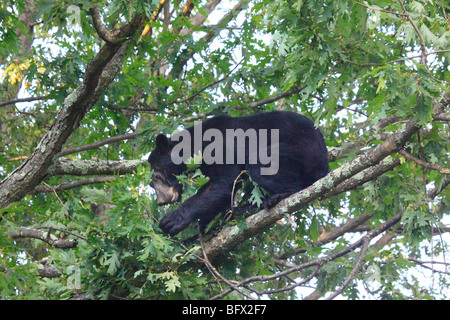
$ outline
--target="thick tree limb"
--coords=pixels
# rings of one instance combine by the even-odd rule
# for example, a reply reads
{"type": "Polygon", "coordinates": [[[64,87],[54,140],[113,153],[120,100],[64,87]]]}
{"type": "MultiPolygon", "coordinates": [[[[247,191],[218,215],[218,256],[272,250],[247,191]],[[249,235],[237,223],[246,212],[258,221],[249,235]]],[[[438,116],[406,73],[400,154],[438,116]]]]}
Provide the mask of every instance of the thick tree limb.
{"type": "MultiPolygon", "coordinates": [[[[254,276],[234,284],[234,287],[240,287],[255,281],[267,281],[279,278],[283,276],[315,266],[319,268],[327,263],[345,255],[354,250],[362,246],[361,252],[357,262],[352,272],[345,282],[345,286],[342,286],[338,289],[339,293],[349,284],[358,271],[364,260],[367,248],[371,240],[399,222],[400,222],[403,212],[402,211],[366,234],[357,241],[347,247],[323,257],[297,265],[295,265],[277,274],[272,275],[254,276]]],[[[213,299],[221,298],[233,291],[233,288],[229,288],[219,295],[212,298],[213,299]]],[[[321,297],[319,295],[315,295],[316,299],[321,297]]],[[[328,298],[334,298],[334,294],[328,298]]],[[[314,272],[318,272],[317,268],[314,272]]],[[[205,249],[205,255],[206,253],[206,247],[205,249]]]]}
{"type": "Polygon", "coordinates": [[[379,163],[360,172],[356,174],[352,177],[347,179],[332,189],[331,191],[320,197],[320,199],[324,199],[341,193],[347,191],[351,190],[360,185],[373,180],[396,167],[400,165],[401,163],[400,159],[394,158],[392,156],[388,156],[379,163]]]}
{"type": "Polygon", "coordinates": [[[433,117],[434,120],[449,121],[450,121],[450,113],[440,113],[433,117]]]}
{"type": "Polygon", "coordinates": [[[45,242],[55,248],[66,249],[72,248],[76,247],[78,243],[76,239],[59,239],[54,236],[50,234],[50,231],[46,232],[36,229],[21,227],[16,230],[7,232],[3,235],[10,235],[12,239],[28,238],[32,238],[40,240],[45,242]]]}
{"type": "Polygon", "coordinates": [[[101,39],[105,41],[106,42],[112,43],[116,43],[117,39],[113,36],[113,32],[106,29],[106,28],[101,20],[99,9],[97,4],[94,4],[94,5],[90,10],[91,15],[93,19],[93,23],[94,27],[101,39]]]}
{"type": "Polygon", "coordinates": [[[143,21],[142,17],[139,15],[135,15],[130,23],[127,23],[120,27],[112,30],[107,30],[102,21],[101,20],[99,9],[97,4],[94,4],[90,11],[91,15],[93,19],[93,23],[94,27],[101,39],[110,44],[118,44],[122,43],[135,32],[137,27],[141,25],[143,21]]]}
{"type": "Polygon", "coordinates": [[[133,173],[139,164],[145,164],[145,161],[137,160],[123,160],[121,161],[117,160],[113,161],[107,160],[85,160],[61,158],[55,162],[55,164],[48,170],[47,174],[51,176],[58,175],[73,175],[77,176],[100,175],[118,175],[133,173]]]}
{"type": "Polygon", "coordinates": [[[285,199],[270,209],[264,209],[245,219],[246,229],[241,231],[238,226],[225,227],[217,236],[209,240],[205,245],[205,253],[212,259],[221,253],[229,250],[236,246],[245,240],[261,232],[275,223],[286,215],[296,211],[310,202],[327,193],[342,182],[369,167],[377,164],[386,157],[392,153],[398,151],[419,128],[418,123],[414,120],[409,120],[400,130],[391,136],[384,142],[371,150],[365,153],[335,170],[309,187],[285,199]]]}
{"type": "MultiPolygon", "coordinates": [[[[64,144],[70,136],[78,127],[81,121],[87,112],[113,80],[122,66],[130,41],[118,44],[106,43],[95,57],[88,63],[82,83],[72,93],[67,96],[59,113],[52,126],[42,139],[30,157],[18,168],[0,183],[0,209],[12,203],[21,199],[46,177],[47,171],[58,157],[64,144]]],[[[141,18],[135,17],[131,23],[127,23],[119,29],[120,38],[125,38],[131,36],[141,24],[141,18]]]]}
{"type": "Polygon", "coordinates": [[[52,265],[47,264],[47,260],[45,259],[44,259],[37,262],[38,268],[38,273],[41,277],[52,278],[57,278],[61,276],[62,274],[57,268],[52,265]]]}

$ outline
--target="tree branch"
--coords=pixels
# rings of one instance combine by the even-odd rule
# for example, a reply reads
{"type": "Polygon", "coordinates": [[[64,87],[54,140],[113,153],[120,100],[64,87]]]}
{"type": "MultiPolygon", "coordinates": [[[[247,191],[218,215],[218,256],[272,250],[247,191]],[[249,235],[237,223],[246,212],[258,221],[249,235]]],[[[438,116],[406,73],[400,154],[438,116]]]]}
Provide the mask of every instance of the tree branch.
{"type": "Polygon", "coordinates": [[[440,113],[433,117],[434,120],[449,121],[450,121],[450,113],[440,113]]]}
{"type": "Polygon", "coordinates": [[[0,107],[12,104],[26,102],[30,102],[44,99],[48,97],[49,96],[44,96],[43,95],[39,96],[26,98],[21,98],[13,99],[5,101],[1,101],[0,103],[0,107]]]}
{"type": "MultiPolygon", "coordinates": [[[[131,42],[127,41],[120,44],[105,43],[98,53],[87,65],[83,80],[79,86],[65,98],[63,105],[50,129],[44,136],[30,157],[24,161],[20,167],[0,182],[0,208],[5,207],[11,203],[21,199],[38,185],[47,174],[47,171],[58,157],[64,144],[76,129],[87,112],[113,80],[121,68],[126,55],[127,49],[131,42]]],[[[118,37],[123,38],[131,36],[140,25],[141,20],[140,16],[136,16],[128,23],[119,28],[118,37]]]]}
{"type": "MultiPolygon", "coordinates": [[[[249,0],[240,0],[238,4],[237,4],[227,13],[220,19],[218,23],[209,27],[210,31],[199,40],[197,42],[198,45],[210,43],[228,24],[231,20],[231,19],[237,15],[248,6],[249,0]]],[[[172,70],[171,74],[173,78],[178,78],[181,71],[186,64],[189,59],[197,52],[193,50],[189,50],[186,54],[187,57],[183,57],[178,67],[172,70]]]]}
{"type": "MultiPolygon", "coordinates": [[[[363,263],[367,248],[371,240],[396,224],[400,221],[404,210],[393,217],[369,232],[354,243],[338,251],[317,259],[303,263],[300,265],[295,265],[277,274],[265,276],[256,276],[250,277],[238,283],[233,284],[237,288],[243,286],[251,282],[258,281],[267,281],[276,279],[280,277],[288,275],[294,272],[303,270],[315,266],[316,270],[312,273],[317,273],[318,269],[327,263],[345,255],[353,251],[359,247],[363,246],[359,257],[352,272],[345,282],[347,286],[356,274],[362,264],[363,263]]],[[[234,289],[230,288],[219,295],[212,298],[213,299],[222,298],[234,289]]],[[[346,288],[342,285],[339,289],[343,288],[340,292],[346,288]]],[[[319,298],[319,294],[314,297],[319,298]]],[[[301,282],[305,284],[305,281],[301,282]]]]}
{"type": "Polygon", "coordinates": [[[410,154],[404,150],[399,150],[399,153],[404,156],[408,159],[425,168],[438,171],[445,174],[450,174],[450,169],[444,168],[438,165],[432,164],[425,162],[418,158],[410,154]]]}
{"type": "Polygon", "coordinates": [[[68,148],[64,149],[60,154],[60,156],[65,156],[71,154],[80,152],[93,149],[96,149],[104,145],[120,141],[134,139],[140,134],[135,132],[136,133],[130,133],[119,135],[113,136],[109,138],[99,141],[98,141],[88,144],[76,147],[68,148]]]}
{"type": "MultiPolygon", "coordinates": [[[[323,231],[320,235],[318,239],[312,243],[312,246],[322,246],[334,240],[348,232],[363,224],[368,221],[372,216],[368,214],[364,214],[359,216],[352,219],[348,219],[342,226],[336,227],[329,231],[323,231]]],[[[286,259],[289,257],[284,254],[274,260],[275,263],[281,263],[281,261],[286,259]]],[[[297,255],[301,253],[306,252],[306,248],[296,248],[294,254],[297,255]]]]}
{"type": "MultiPolygon", "coordinates": [[[[204,11],[207,15],[203,15],[203,14],[199,12],[192,17],[191,20],[191,24],[198,26],[202,25],[206,20],[209,15],[216,7],[221,1],[222,0],[209,0],[204,7],[204,11]]],[[[194,30],[185,28],[186,29],[184,29],[180,31],[180,35],[183,36],[189,34],[193,32],[193,31],[194,30]]]]}
{"type": "MultiPolygon", "coordinates": [[[[96,149],[104,145],[120,141],[133,139],[137,137],[140,133],[129,133],[127,134],[113,136],[109,138],[99,141],[98,141],[88,144],[76,147],[68,148],[64,149],[59,155],[60,156],[65,156],[71,154],[80,152],[93,149],[96,149]]],[[[21,157],[17,157],[9,159],[8,160],[9,162],[21,160],[24,160],[28,158],[28,156],[19,156],[21,157]]]]}
{"type": "MultiPolygon", "coordinates": [[[[303,89],[301,88],[296,87],[282,93],[274,95],[270,97],[260,100],[248,103],[247,106],[249,108],[255,108],[262,105],[274,102],[281,99],[289,96],[299,92],[303,89]]],[[[211,114],[209,113],[200,113],[200,114],[193,116],[188,117],[183,119],[183,122],[187,122],[197,120],[205,117],[211,114]]]]}
{"type": "Polygon", "coordinates": [[[382,66],[399,62],[403,62],[407,60],[419,58],[423,59],[422,58],[423,56],[427,56],[440,53],[445,53],[450,52],[450,50],[437,50],[432,52],[426,53],[421,53],[423,54],[407,57],[405,57],[397,59],[382,63],[369,62],[365,63],[360,63],[353,61],[345,59],[344,60],[344,61],[355,65],[362,66],[382,66]]]}
{"type": "Polygon", "coordinates": [[[96,31],[100,38],[106,42],[112,43],[116,43],[116,39],[115,39],[110,31],[106,29],[106,28],[101,20],[99,9],[97,4],[94,4],[94,5],[90,10],[91,15],[93,19],[93,24],[96,31]]]}
{"type": "Polygon", "coordinates": [[[419,128],[418,123],[414,120],[409,120],[406,124],[384,142],[371,150],[366,152],[360,156],[336,169],[309,187],[281,201],[271,209],[264,209],[245,219],[246,228],[242,230],[237,226],[232,226],[224,228],[217,236],[209,240],[205,245],[205,251],[210,259],[212,259],[224,251],[228,251],[245,240],[259,233],[268,228],[287,214],[293,213],[310,202],[329,192],[335,187],[347,179],[355,175],[363,170],[375,165],[392,153],[398,151],[419,128]]]}
{"type": "Polygon", "coordinates": [[[364,262],[368,247],[370,243],[370,238],[368,238],[364,237],[360,254],[350,274],[349,275],[341,285],[338,289],[325,299],[326,300],[332,300],[336,297],[343,292],[348,285],[353,279],[359,271],[359,270],[364,262]]]}
{"type": "Polygon", "coordinates": [[[15,230],[4,233],[4,235],[10,235],[12,239],[31,238],[37,239],[45,242],[55,248],[66,249],[72,248],[76,247],[78,243],[76,239],[59,239],[54,236],[50,234],[50,231],[46,232],[36,229],[22,227],[15,230]]]}
{"type": "Polygon", "coordinates": [[[392,156],[388,156],[377,164],[362,171],[347,179],[335,187],[329,192],[324,195],[319,199],[324,199],[353,189],[369,181],[371,181],[391,170],[397,166],[401,164],[400,159],[394,158],[392,156]]]}
{"type": "Polygon", "coordinates": [[[406,16],[406,14],[399,13],[397,12],[387,10],[383,10],[383,9],[371,6],[358,2],[355,3],[366,8],[370,10],[378,11],[386,13],[393,14],[397,16],[406,16]]]}
{"type": "Polygon", "coordinates": [[[57,192],[67,190],[86,185],[87,185],[112,182],[116,180],[116,176],[108,176],[104,177],[93,177],[75,180],[70,182],[65,182],[55,186],[44,185],[36,186],[29,194],[33,195],[40,193],[57,192]]]}
{"type": "Polygon", "coordinates": [[[294,87],[282,93],[257,101],[252,102],[248,104],[247,105],[248,108],[255,108],[259,106],[274,102],[281,99],[296,93],[300,92],[303,88],[304,87],[294,87]]]}
{"type": "Polygon", "coordinates": [[[100,38],[106,42],[110,44],[118,44],[122,43],[129,37],[133,34],[136,29],[136,26],[141,25],[142,21],[142,17],[139,15],[134,16],[131,22],[127,23],[120,27],[110,31],[106,29],[106,28],[101,20],[99,9],[97,4],[94,4],[92,8],[89,10],[93,19],[93,24],[96,31],[100,38]]]}
{"type": "Polygon", "coordinates": [[[251,300],[255,299],[249,295],[241,290],[237,287],[230,281],[228,280],[224,277],[217,271],[215,267],[212,266],[204,249],[204,244],[203,235],[201,230],[200,225],[198,226],[200,243],[201,245],[204,258],[204,262],[207,267],[213,275],[214,277],[218,277],[224,282],[229,285],[232,289],[236,291],[243,296],[246,297],[251,300]]]}
{"type": "Polygon", "coordinates": [[[403,10],[403,14],[408,20],[417,34],[419,38],[421,47],[421,53],[422,51],[421,58],[421,64],[426,65],[427,63],[427,53],[424,39],[417,26],[407,11],[402,1],[398,0],[403,10]]]}
{"type": "Polygon", "coordinates": [[[192,95],[186,98],[182,99],[177,99],[167,103],[167,105],[171,105],[177,103],[183,103],[193,99],[208,88],[212,87],[228,78],[237,68],[245,59],[245,55],[236,65],[236,66],[225,75],[221,78],[204,87],[196,92],[192,95]]]}
{"type": "Polygon", "coordinates": [[[142,113],[146,112],[151,113],[156,113],[160,111],[156,108],[144,108],[127,106],[123,106],[110,104],[111,105],[106,105],[105,107],[109,109],[121,111],[123,112],[124,110],[136,112],[142,112],[142,113]]]}
{"type": "Polygon", "coordinates": [[[146,24],[143,31],[142,32],[140,37],[147,36],[145,35],[151,36],[152,34],[151,24],[155,21],[162,10],[165,6],[166,0],[160,0],[156,9],[153,13],[151,18],[148,24],[146,24]]]}
{"type": "Polygon", "coordinates": [[[414,258],[408,258],[408,262],[409,261],[413,262],[422,267],[433,271],[434,272],[450,275],[450,272],[446,270],[449,266],[450,268],[450,263],[434,261],[422,261],[418,259],[414,258]],[[445,271],[437,270],[432,267],[426,265],[426,264],[430,264],[432,265],[436,264],[440,265],[444,265],[445,269],[445,271]]]}
{"type": "Polygon", "coordinates": [[[52,265],[47,264],[47,258],[46,258],[39,261],[37,261],[38,269],[38,273],[41,277],[52,278],[56,278],[61,276],[62,274],[57,268],[52,265]]]}
{"type": "Polygon", "coordinates": [[[119,175],[132,173],[136,170],[138,165],[142,164],[145,165],[146,161],[136,160],[86,160],[60,158],[55,163],[46,173],[51,176],[60,175],[73,175],[77,176],[96,175],[119,175]]]}

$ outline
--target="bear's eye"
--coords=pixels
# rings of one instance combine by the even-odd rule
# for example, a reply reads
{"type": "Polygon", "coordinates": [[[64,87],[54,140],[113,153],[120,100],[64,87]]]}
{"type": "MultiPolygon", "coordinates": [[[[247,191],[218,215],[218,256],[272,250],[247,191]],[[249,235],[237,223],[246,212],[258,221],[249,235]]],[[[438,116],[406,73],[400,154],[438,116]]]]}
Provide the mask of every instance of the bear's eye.
{"type": "Polygon", "coordinates": [[[158,180],[163,180],[163,176],[161,174],[154,172],[156,173],[154,173],[152,178],[158,180]]]}

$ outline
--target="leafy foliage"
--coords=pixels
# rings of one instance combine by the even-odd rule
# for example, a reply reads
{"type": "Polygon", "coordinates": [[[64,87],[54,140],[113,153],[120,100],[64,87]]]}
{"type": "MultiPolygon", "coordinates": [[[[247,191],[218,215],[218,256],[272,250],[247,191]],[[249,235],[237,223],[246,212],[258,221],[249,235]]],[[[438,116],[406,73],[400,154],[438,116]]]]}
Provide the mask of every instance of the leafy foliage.
{"type": "MultiPolygon", "coordinates": [[[[174,240],[161,233],[157,222],[174,206],[158,207],[152,190],[148,186],[151,180],[151,168],[140,164],[133,173],[102,176],[46,175],[45,180],[24,198],[0,210],[0,299],[63,299],[80,297],[107,299],[188,299],[268,297],[275,299],[300,299],[306,297],[326,297],[337,291],[347,278],[352,280],[339,293],[349,299],[449,299],[448,229],[449,137],[450,26],[448,16],[449,5],[444,1],[337,1],[319,0],[191,1],[167,1],[169,11],[159,7],[159,1],[118,0],[108,1],[18,1],[3,1],[0,7],[0,75],[0,158],[0,180],[5,179],[31,155],[47,132],[51,131],[57,113],[63,110],[66,98],[82,84],[85,71],[104,43],[94,26],[92,11],[98,6],[104,28],[114,30],[140,13],[151,28],[151,35],[140,37],[141,29],[131,39],[124,64],[114,80],[81,121],[80,127],[68,138],[63,148],[86,146],[63,157],[80,160],[143,160],[153,146],[154,136],[191,125],[193,120],[223,113],[240,116],[271,110],[289,110],[307,115],[320,126],[330,152],[330,168],[336,169],[399,133],[408,120],[417,121],[422,128],[407,141],[402,152],[394,152],[386,162],[386,170],[376,164],[347,180],[374,176],[332,196],[326,195],[254,234],[208,262],[202,253],[206,242],[219,238],[226,227],[236,234],[249,230],[242,216],[228,220],[218,216],[206,230],[205,239],[199,239],[197,225],[191,227],[174,240]],[[60,239],[77,239],[77,246],[67,249],[54,248],[42,239],[13,238],[10,233],[20,227],[36,228],[60,239]],[[337,254],[399,214],[402,219],[372,241],[359,264],[361,249],[337,254]],[[366,216],[362,223],[340,233],[340,226],[366,216]],[[331,256],[319,266],[306,264],[331,256]],[[27,102],[6,103],[19,98],[33,98],[27,102]],[[241,282],[240,290],[228,289],[241,282]],[[159,19],[149,20],[160,10],[159,19]]],[[[266,193],[243,173],[244,184],[236,193],[235,202],[260,206],[266,193]]],[[[178,178],[184,187],[184,200],[209,181],[194,164],[178,178]]]]}

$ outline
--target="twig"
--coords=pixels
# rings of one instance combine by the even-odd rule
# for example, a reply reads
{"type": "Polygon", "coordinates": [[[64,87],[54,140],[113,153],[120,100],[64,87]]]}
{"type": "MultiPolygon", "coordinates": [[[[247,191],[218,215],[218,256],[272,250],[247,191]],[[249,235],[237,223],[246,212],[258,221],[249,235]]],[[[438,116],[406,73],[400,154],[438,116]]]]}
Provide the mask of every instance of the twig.
{"type": "Polygon", "coordinates": [[[247,170],[242,170],[234,181],[233,184],[233,186],[231,194],[231,205],[230,203],[231,211],[231,215],[232,217],[234,213],[235,203],[234,204],[235,197],[235,188],[237,183],[244,181],[245,180],[240,180],[238,179],[242,176],[240,175],[247,174],[249,177],[249,174],[247,170]]]}
{"type": "Polygon", "coordinates": [[[421,56],[421,64],[426,65],[427,63],[427,53],[424,39],[417,26],[408,13],[402,1],[400,0],[398,0],[403,10],[404,14],[410,23],[413,27],[413,28],[416,32],[417,33],[420,40],[421,46],[422,55],[421,56]]]}
{"type": "Polygon", "coordinates": [[[448,264],[449,263],[431,261],[431,262],[420,261],[420,260],[413,258],[408,258],[408,261],[410,261],[420,265],[422,267],[430,270],[434,272],[445,274],[450,274],[447,270],[448,264]],[[442,264],[445,266],[445,270],[444,271],[438,270],[435,269],[426,265],[424,265],[428,263],[435,264],[442,264]]]}
{"type": "Polygon", "coordinates": [[[447,15],[445,7],[437,0],[434,0],[435,3],[442,9],[447,25],[449,25],[449,19],[447,15]]]}
{"type": "Polygon", "coordinates": [[[49,192],[53,192],[56,197],[64,209],[66,213],[66,218],[70,220],[74,219],[71,217],[67,208],[63,202],[58,195],[55,189],[54,189],[49,185],[47,183],[43,182],[44,185],[48,188],[53,190],[49,192]]]}
{"type": "MultiPolygon", "coordinates": [[[[64,149],[59,156],[64,156],[75,153],[98,148],[104,145],[120,141],[134,139],[141,134],[134,131],[134,133],[130,133],[119,135],[113,136],[103,140],[98,141],[88,144],[76,147],[68,148],[64,149]]],[[[8,162],[16,161],[20,160],[24,160],[28,158],[28,156],[22,156],[9,159],[8,158],[8,162]]]]}
{"type": "MultiPolygon", "coordinates": [[[[250,0],[240,0],[233,8],[220,19],[218,23],[213,26],[208,26],[208,28],[212,30],[196,42],[197,43],[196,47],[201,47],[209,42],[216,37],[219,33],[231,20],[234,17],[246,7],[250,0]]],[[[193,56],[197,51],[191,49],[185,53],[180,58],[180,62],[177,68],[173,68],[169,74],[165,76],[165,80],[171,77],[176,80],[180,75],[180,73],[187,63],[193,56]]],[[[192,30],[177,28],[172,30],[172,34],[178,34],[182,37],[193,31],[192,30]]],[[[194,25],[199,26],[202,24],[201,21],[194,22],[192,18],[191,23],[194,25]]],[[[165,71],[169,66],[167,61],[161,68],[165,71]]],[[[168,50],[169,54],[175,51],[173,47],[168,50]]]]}
{"type": "MultiPolygon", "coordinates": [[[[352,61],[347,59],[343,59],[343,61],[356,65],[363,66],[381,66],[398,62],[402,62],[406,60],[420,58],[424,55],[422,52],[422,54],[409,57],[405,57],[397,59],[382,63],[374,63],[370,62],[366,63],[360,63],[352,61]]],[[[450,52],[450,50],[436,50],[436,51],[425,53],[425,56],[427,56],[440,53],[445,53],[450,52]]]]}
{"type": "Polygon", "coordinates": [[[384,10],[380,8],[367,5],[362,3],[357,2],[355,3],[361,6],[365,7],[370,10],[378,11],[386,13],[393,14],[397,16],[406,16],[406,14],[404,14],[392,11],[386,10],[384,10]]]}
{"type": "Polygon", "coordinates": [[[8,159],[7,161],[10,162],[22,160],[26,160],[29,156],[18,156],[20,157],[16,157],[8,159]]]}
{"type": "Polygon", "coordinates": [[[77,147],[67,148],[62,151],[60,156],[65,156],[69,154],[76,153],[84,151],[98,148],[104,145],[109,144],[115,142],[132,139],[135,139],[141,133],[133,132],[135,133],[130,133],[119,135],[113,136],[109,138],[103,140],[80,146],[77,147]]]}
{"type": "Polygon", "coordinates": [[[78,187],[82,186],[87,185],[112,182],[116,180],[116,176],[108,176],[104,177],[92,177],[81,179],[75,180],[70,182],[66,182],[59,184],[55,186],[51,186],[47,184],[40,186],[35,187],[30,193],[31,194],[54,192],[69,190],[78,187]]]}
{"type": "MultiPolygon", "coordinates": [[[[295,87],[285,92],[278,94],[272,96],[267,98],[256,101],[251,102],[247,104],[247,108],[256,108],[262,105],[268,104],[289,96],[299,92],[303,89],[301,88],[295,87]]],[[[196,120],[204,118],[211,114],[210,112],[206,113],[200,113],[197,115],[188,117],[183,119],[183,122],[187,122],[196,120]]]]}
{"type": "Polygon", "coordinates": [[[26,102],[30,102],[45,99],[49,97],[47,96],[43,96],[42,94],[41,96],[25,98],[20,98],[3,101],[0,102],[0,107],[12,104],[26,102]]]}
{"type": "MultiPolygon", "coordinates": [[[[266,281],[271,280],[290,274],[294,272],[303,270],[313,266],[320,267],[327,263],[347,254],[362,246],[360,257],[359,257],[351,274],[352,277],[348,277],[345,282],[348,285],[358,270],[364,259],[367,248],[364,247],[369,245],[370,240],[374,238],[399,222],[400,222],[404,210],[369,232],[357,241],[345,248],[326,256],[298,265],[292,267],[280,273],[268,276],[256,276],[248,278],[236,284],[235,287],[243,286],[251,282],[258,281],[266,281]]],[[[212,298],[213,299],[221,298],[227,295],[232,290],[228,289],[228,290],[212,298]]]]}
{"type": "Polygon", "coordinates": [[[405,157],[409,159],[423,167],[429,169],[436,170],[442,173],[446,174],[450,174],[450,169],[444,168],[438,165],[434,164],[430,164],[410,154],[404,150],[399,150],[399,153],[405,157]]]}
{"type": "MultiPolygon", "coordinates": [[[[204,258],[204,262],[207,267],[210,271],[213,276],[217,279],[217,277],[227,284],[234,290],[238,292],[240,294],[248,298],[248,299],[255,300],[255,298],[249,295],[241,290],[235,285],[220,274],[215,267],[212,266],[210,262],[204,249],[204,242],[203,235],[201,229],[200,224],[198,224],[199,235],[200,243],[201,245],[204,258]]],[[[222,288],[219,282],[219,286],[222,288]]]]}
{"type": "Polygon", "coordinates": [[[201,119],[206,117],[212,113],[199,113],[196,115],[192,115],[194,116],[187,117],[183,119],[183,122],[189,122],[201,119]]]}
{"type": "Polygon", "coordinates": [[[304,88],[302,87],[295,87],[290,89],[285,92],[272,96],[268,98],[253,102],[250,103],[246,106],[249,108],[255,108],[262,105],[274,102],[285,97],[292,95],[299,92],[304,88]]]}
{"type": "Polygon", "coordinates": [[[157,113],[159,110],[156,108],[142,108],[136,107],[124,106],[109,104],[111,105],[106,105],[105,107],[109,109],[122,111],[125,110],[129,111],[140,112],[157,113]]]}
{"type": "Polygon", "coordinates": [[[190,96],[184,99],[179,100],[179,99],[174,100],[167,103],[166,105],[171,105],[177,103],[183,103],[191,100],[207,89],[223,81],[229,77],[239,66],[246,58],[246,56],[244,56],[236,65],[233,69],[226,74],[226,75],[210,84],[204,87],[190,96]]]}
{"type": "Polygon", "coordinates": [[[38,226],[40,227],[36,227],[36,229],[50,229],[49,233],[52,231],[50,230],[54,230],[64,233],[70,234],[76,237],[86,241],[89,240],[86,237],[79,235],[71,231],[63,229],[52,227],[54,226],[38,226]]]}
{"type": "Polygon", "coordinates": [[[270,294],[274,294],[289,291],[297,287],[305,285],[307,283],[315,277],[320,269],[320,266],[317,266],[315,270],[308,276],[306,278],[299,282],[295,282],[292,284],[283,288],[271,290],[261,291],[256,290],[250,287],[246,287],[246,288],[259,295],[270,294]]]}
{"type": "Polygon", "coordinates": [[[147,209],[147,208],[143,206],[143,208],[149,217],[150,217],[158,224],[159,224],[159,220],[148,210],[147,209]]]}

